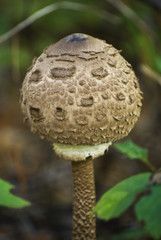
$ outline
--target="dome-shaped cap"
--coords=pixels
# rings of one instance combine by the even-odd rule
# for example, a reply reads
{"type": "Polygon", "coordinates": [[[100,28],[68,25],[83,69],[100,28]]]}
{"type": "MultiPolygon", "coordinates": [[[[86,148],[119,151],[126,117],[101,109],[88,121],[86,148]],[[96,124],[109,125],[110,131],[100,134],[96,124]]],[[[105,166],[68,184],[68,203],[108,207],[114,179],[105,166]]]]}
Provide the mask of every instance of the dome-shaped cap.
{"type": "Polygon", "coordinates": [[[103,41],[84,34],[72,34],[45,49],[43,53],[34,61],[27,73],[22,86],[21,95],[21,104],[25,119],[30,125],[33,132],[38,134],[41,138],[45,138],[52,142],[79,145],[93,145],[110,142],[123,138],[130,132],[137,120],[140,114],[141,105],[141,93],[137,79],[130,65],[119,53],[113,46],[108,44],[103,41]]]}

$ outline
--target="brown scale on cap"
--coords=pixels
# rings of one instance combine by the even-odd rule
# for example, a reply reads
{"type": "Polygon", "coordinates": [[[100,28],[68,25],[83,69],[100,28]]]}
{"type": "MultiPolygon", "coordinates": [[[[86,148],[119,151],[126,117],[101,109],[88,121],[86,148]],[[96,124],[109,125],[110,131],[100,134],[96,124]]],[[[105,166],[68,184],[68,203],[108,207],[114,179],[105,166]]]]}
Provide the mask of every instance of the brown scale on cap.
{"type": "Polygon", "coordinates": [[[82,34],[73,34],[46,48],[39,58],[35,60],[27,73],[22,88],[21,105],[25,117],[31,126],[33,132],[36,132],[41,138],[45,138],[51,142],[62,143],[77,145],[93,145],[111,142],[125,137],[132,129],[140,114],[141,106],[141,93],[137,79],[131,67],[115,48],[101,40],[82,34]]]}

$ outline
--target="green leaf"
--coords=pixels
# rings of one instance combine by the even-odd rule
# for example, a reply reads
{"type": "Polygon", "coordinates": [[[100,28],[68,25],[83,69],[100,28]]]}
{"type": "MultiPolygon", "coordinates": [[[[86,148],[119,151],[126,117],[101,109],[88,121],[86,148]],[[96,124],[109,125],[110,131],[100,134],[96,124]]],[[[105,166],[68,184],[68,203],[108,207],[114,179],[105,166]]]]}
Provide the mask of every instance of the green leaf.
{"type": "Polygon", "coordinates": [[[128,157],[132,159],[140,159],[144,162],[147,162],[148,160],[148,150],[140,147],[133,143],[132,141],[128,140],[118,144],[114,144],[114,147],[122,153],[126,155],[128,157]]]}
{"type": "Polygon", "coordinates": [[[149,181],[149,179],[151,175],[150,173],[143,173],[131,177],[122,181],[112,188],[105,193],[101,198],[96,205],[93,210],[93,212],[97,213],[98,217],[105,220],[109,220],[113,218],[118,217],[132,204],[135,199],[136,195],[145,189],[149,181]]]}
{"type": "Polygon", "coordinates": [[[0,180],[0,206],[16,208],[20,208],[23,207],[31,205],[29,204],[31,203],[27,201],[23,199],[22,199],[19,197],[15,196],[11,193],[10,192],[11,189],[15,187],[14,186],[5,181],[1,179],[0,180]]]}
{"type": "Polygon", "coordinates": [[[150,194],[143,197],[140,200],[136,205],[135,208],[136,215],[139,221],[144,221],[144,229],[149,232],[150,235],[156,239],[160,239],[161,235],[161,185],[152,186],[150,194]]]}
{"type": "Polygon", "coordinates": [[[146,164],[148,168],[152,171],[156,170],[154,166],[149,162],[148,157],[148,150],[144,148],[142,148],[132,142],[133,141],[128,140],[118,144],[114,144],[114,147],[122,153],[124,154],[131,159],[137,159],[141,160],[144,164],[146,164]]]}

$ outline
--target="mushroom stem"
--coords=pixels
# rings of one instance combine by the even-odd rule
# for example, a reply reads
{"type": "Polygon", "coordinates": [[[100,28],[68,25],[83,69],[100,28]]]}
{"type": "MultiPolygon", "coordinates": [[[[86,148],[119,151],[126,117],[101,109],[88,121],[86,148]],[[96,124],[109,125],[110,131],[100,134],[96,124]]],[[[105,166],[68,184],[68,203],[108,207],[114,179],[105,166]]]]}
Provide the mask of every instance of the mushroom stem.
{"type": "Polygon", "coordinates": [[[72,162],[73,187],[73,223],[72,240],[96,240],[96,224],[95,215],[91,216],[90,214],[95,204],[95,185],[94,180],[93,159],[103,155],[105,151],[107,151],[109,146],[111,145],[111,142],[107,143],[91,146],[93,145],[74,145],[55,143],[53,145],[54,150],[58,157],[63,157],[63,158],[72,162]]]}
{"type": "Polygon", "coordinates": [[[72,236],[72,240],[95,240],[96,238],[96,222],[95,215],[91,216],[90,215],[91,211],[93,208],[95,204],[95,184],[94,179],[93,160],[91,156],[84,161],[72,162],[73,187],[73,221],[72,236]]]}

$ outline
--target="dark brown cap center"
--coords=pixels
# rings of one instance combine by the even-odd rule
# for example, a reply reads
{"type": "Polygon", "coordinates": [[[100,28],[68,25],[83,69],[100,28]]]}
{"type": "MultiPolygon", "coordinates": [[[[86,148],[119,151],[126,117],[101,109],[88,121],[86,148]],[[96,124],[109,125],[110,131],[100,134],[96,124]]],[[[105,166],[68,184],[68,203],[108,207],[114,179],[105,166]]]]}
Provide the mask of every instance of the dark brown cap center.
{"type": "Polygon", "coordinates": [[[73,34],[69,36],[66,38],[66,42],[79,42],[86,41],[88,39],[86,35],[82,34],[78,34],[80,33],[76,34],[73,34]]]}

